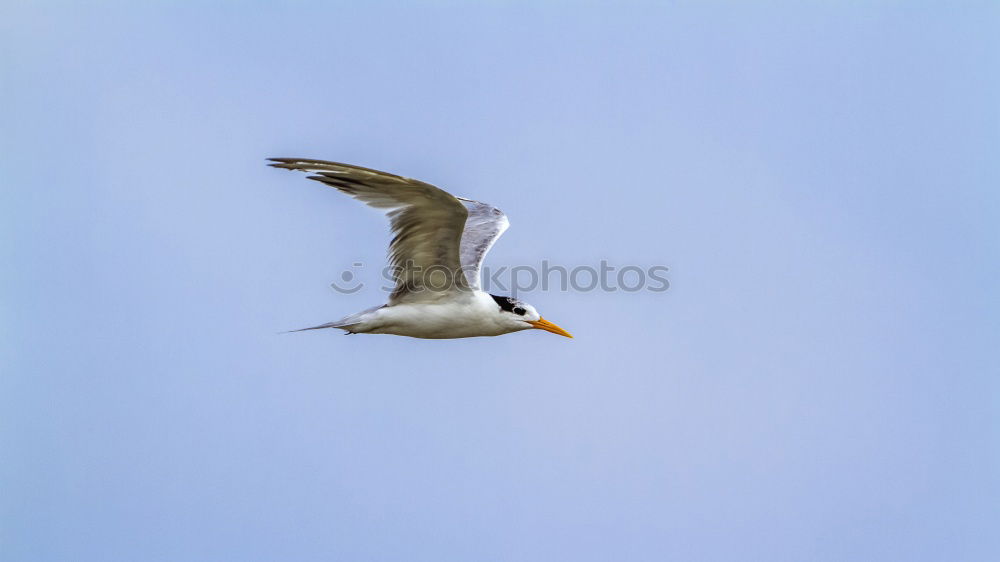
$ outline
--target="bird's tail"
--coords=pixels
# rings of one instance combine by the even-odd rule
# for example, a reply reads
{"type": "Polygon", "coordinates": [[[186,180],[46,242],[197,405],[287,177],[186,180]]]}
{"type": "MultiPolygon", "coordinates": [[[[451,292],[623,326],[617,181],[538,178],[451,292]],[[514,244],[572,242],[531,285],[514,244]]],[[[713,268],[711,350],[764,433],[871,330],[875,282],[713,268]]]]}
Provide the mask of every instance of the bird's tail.
{"type": "Polygon", "coordinates": [[[352,328],[362,323],[365,316],[381,308],[386,305],[380,305],[348,316],[336,321],[330,322],[316,326],[287,331],[282,333],[290,333],[313,330],[332,328],[339,328],[351,333],[356,332],[352,328]]]}
{"type": "Polygon", "coordinates": [[[336,322],[331,322],[324,324],[316,326],[299,329],[291,330],[286,331],[281,333],[291,333],[312,330],[324,329],[329,328],[340,328],[347,329],[348,325],[344,325],[340,320],[336,322]]]}

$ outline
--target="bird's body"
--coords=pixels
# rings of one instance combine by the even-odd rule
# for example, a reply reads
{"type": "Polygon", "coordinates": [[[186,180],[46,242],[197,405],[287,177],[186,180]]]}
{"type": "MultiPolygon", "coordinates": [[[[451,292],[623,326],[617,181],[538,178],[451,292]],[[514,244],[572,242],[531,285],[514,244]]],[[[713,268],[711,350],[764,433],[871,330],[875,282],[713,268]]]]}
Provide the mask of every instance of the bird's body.
{"type": "Polygon", "coordinates": [[[431,339],[446,339],[479,336],[497,336],[511,331],[503,323],[495,321],[497,305],[489,294],[478,290],[442,302],[420,303],[405,303],[392,306],[382,306],[362,313],[360,317],[351,320],[357,322],[341,327],[350,333],[390,334],[431,339]]]}
{"type": "Polygon", "coordinates": [[[569,333],[541,317],[533,307],[514,298],[491,295],[481,289],[480,270],[483,259],[496,240],[508,227],[508,220],[500,210],[481,202],[456,197],[430,184],[370,169],[328,161],[284,158],[275,158],[271,166],[313,173],[309,177],[346,193],[374,207],[387,209],[395,236],[390,245],[390,264],[395,270],[396,285],[387,304],[354,314],[337,321],[305,329],[339,328],[349,333],[390,334],[429,339],[445,339],[498,335],[535,328],[570,337],[569,333]]]}

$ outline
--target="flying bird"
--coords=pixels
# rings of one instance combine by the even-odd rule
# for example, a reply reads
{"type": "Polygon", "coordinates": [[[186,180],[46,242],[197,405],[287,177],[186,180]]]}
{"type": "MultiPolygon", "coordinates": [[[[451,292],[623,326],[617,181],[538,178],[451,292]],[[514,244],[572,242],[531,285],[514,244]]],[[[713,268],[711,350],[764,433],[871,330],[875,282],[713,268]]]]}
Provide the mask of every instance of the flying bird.
{"type": "Polygon", "coordinates": [[[389,262],[395,273],[395,286],[386,304],[365,310],[336,321],[296,331],[336,328],[352,333],[392,334],[418,338],[443,339],[500,335],[530,329],[537,329],[572,338],[568,332],[542,317],[532,305],[512,297],[489,294],[481,289],[481,268],[485,255],[510,224],[503,212],[488,204],[455,196],[428,183],[362,167],[329,161],[289,158],[271,158],[270,166],[309,173],[308,178],[323,183],[387,213],[394,236],[389,246],[389,262]]]}

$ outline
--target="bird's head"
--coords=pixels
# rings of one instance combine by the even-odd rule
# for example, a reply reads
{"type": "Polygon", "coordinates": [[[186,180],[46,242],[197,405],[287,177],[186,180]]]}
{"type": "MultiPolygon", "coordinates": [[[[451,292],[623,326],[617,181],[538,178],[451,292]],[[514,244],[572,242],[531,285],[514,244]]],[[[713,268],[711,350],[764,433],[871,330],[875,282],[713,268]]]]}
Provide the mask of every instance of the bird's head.
{"type": "Polygon", "coordinates": [[[571,338],[572,335],[555,324],[544,319],[532,305],[511,297],[490,295],[499,307],[499,322],[513,331],[529,329],[538,329],[571,338]]]}

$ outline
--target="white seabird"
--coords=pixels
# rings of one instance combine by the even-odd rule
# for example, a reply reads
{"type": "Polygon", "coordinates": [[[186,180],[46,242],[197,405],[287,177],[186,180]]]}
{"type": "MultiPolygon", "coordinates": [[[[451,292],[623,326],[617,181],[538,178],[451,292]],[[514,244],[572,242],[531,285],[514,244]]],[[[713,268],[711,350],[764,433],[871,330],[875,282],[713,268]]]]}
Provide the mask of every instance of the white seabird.
{"type": "Polygon", "coordinates": [[[335,188],[371,206],[387,210],[394,236],[389,247],[389,261],[395,272],[396,284],[387,304],[369,309],[330,323],[304,329],[338,328],[350,333],[392,334],[420,338],[442,339],[500,335],[528,329],[538,329],[572,338],[568,332],[541,317],[533,306],[512,297],[491,295],[482,290],[480,269],[485,255],[510,224],[500,209],[481,202],[456,197],[428,183],[358,166],[319,160],[272,157],[270,166],[310,173],[309,178],[335,188]]]}

